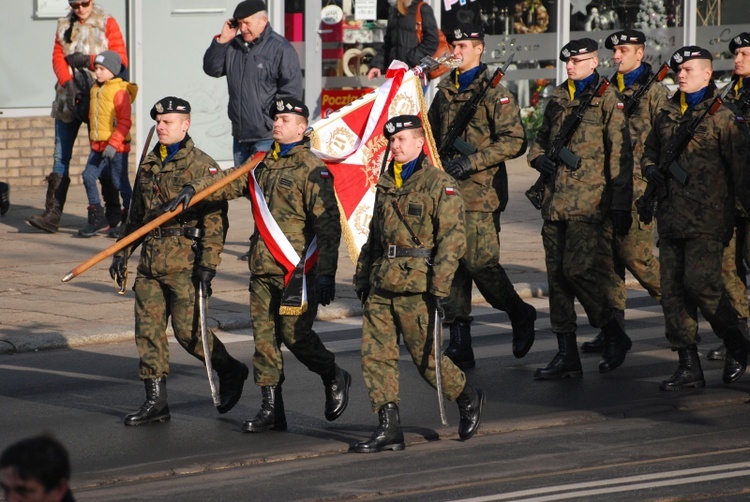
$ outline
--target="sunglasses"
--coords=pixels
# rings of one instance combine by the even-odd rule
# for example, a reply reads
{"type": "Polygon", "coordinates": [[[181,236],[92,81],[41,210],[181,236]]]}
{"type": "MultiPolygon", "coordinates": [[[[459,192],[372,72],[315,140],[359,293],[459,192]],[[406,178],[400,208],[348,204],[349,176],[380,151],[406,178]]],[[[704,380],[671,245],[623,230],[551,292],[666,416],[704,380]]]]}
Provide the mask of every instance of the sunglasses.
{"type": "Polygon", "coordinates": [[[90,0],[86,2],[77,3],[73,3],[69,4],[72,9],[76,10],[80,8],[87,8],[92,4],[91,0],[90,0]]]}

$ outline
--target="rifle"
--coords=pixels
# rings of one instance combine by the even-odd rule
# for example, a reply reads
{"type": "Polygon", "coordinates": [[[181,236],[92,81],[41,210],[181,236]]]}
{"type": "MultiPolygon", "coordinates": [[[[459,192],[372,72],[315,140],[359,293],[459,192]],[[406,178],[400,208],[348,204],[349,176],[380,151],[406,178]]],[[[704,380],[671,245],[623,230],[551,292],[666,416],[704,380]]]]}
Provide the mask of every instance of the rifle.
{"type": "Polygon", "coordinates": [[[721,93],[716,96],[706,110],[693,120],[682,125],[675,134],[667,145],[666,154],[659,163],[657,168],[665,177],[665,185],[657,188],[653,183],[649,182],[643,195],[635,203],[639,218],[645,224],[651,223],[658,207],[659,202],[665,199],[668,195],[666,184],[667,178],[672,178],[684,186],[689,180],[689,173],[678,164],[677,160],[696,134],[697,128],[706,116],[715,114],[721,106],[726,96],[737,80],[737,76],[734,76],[721,93]]]}
{"type": "MultiPolygon", "coordinates": [[[[558,165],[562,162],[573,171],[577,170],[580,166],[581,159],[566,147],[582,122],[586,110],[591,104],[594,98],[601,97],[609,86],[611,81],[615,78],[620,65],[619,62],[609,77],[602,78],[593,92],[576,108],[574,112],[565,119],[560,130],[554,139],[547,153],[548,157],[558,165]]],[[[545,180],[544,176],[540,175],[536,182],[524,193],[536,209],[541,209],[544,192],[545,180]]]]}
{"type": "Polygon", "coordinates": [[[504,76],[509,66],[512,62],[514,58],[515,53],[513,51],[503,67],[496,70],[490,79],[486,79],[481,83],[479,88],[470,99],[462,106],[453,122],[451,123],[438,151],[438,155],[441,160],[446,159],[451,159],[459,155],[470,155],[476,152],[476,148],[470,145],[460,137],[464,132],[477,111],[479,104],[490,88],[496,88],[504,76]]]}
{"type": "Polygon", "coordinates": [[[628,119],[634,114],[637,109],[641,99],[656,82],[661,82],[666,76],[670,68],[668,64],[664,63],[660,68],[658,72],[654,74],[648,82],[633,93],[633,95],[627,101],[624,106],[624,113],[628,119]]]}

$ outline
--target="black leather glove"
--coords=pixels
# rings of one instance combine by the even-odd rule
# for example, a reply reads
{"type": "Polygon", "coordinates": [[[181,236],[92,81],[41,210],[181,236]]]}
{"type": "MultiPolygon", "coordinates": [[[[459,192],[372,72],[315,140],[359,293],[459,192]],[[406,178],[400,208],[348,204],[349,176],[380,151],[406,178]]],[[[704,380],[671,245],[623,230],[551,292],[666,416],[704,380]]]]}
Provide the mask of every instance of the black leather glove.
{"type": "Polygon", "coordinates": [[[201,265],[197,267],[195,271],[193,276],[196,283],[202,283],[205,292],[207,297],[210,297],[212,294],[211,283],[216,274],[215,270],[201,265]]]}
{"type": "Polygon", "coordinates": [[[630,211],[620,210],[611,210],[609,214],[611,220],[613,225],[613,230],[617,235],[622,236],[627,235],[631,227],[632,223],[632,215],[630,211]]]}
{"type": "Polygon", "coordinates": [[[465,155],[451,160],[444,164],[444,170],[455,179],[462,180],[467,179],[473,171],[470,160],[465,155]]]}
{"type": "Polygon", "coordinates": [[[315,281],[315,286],[319,304],[322,305],[327,305],[331,303],[335,297],[335,281],[334,276],[328,275],[317,275],[315,281]]]}
{"type": "Polygon", "coordinates": [[[127,264],[127,261],[124,257],[115,255],[110,266],[109,271],[111,278],[114,280],[122,279],[125,276],[127,264]]]}
{"type": "Polygon", "coordinates": [[[183,210],[187,210],[188,207],[192,198],[196,193],[193,187],[188,185],[188,186],[183,187],[176,197],[167,206],[165,211],[170,212],[174,211],[181,204],[183,204],[183,210]]]}
{"type": "Polygon", "coordinates": [[[363,286],[358,288],[356,288],[355,292],[361,303],[363,307],[364,306],[366,302],[370,292],[370,287],[368,284],[367,286],[363,286]]]}
{"type": "Polygon", "coordinates": [[[542,154],[531,162],[531,166],[538,171],[543,175],[554,176],[556,169],[556,165],[546,154],[542,154]]]}
{"type": "Polygon", "coordinates": [[[653,184],[657,187],[662,187],[665,183],[665,178],[662,172],[654,165],[648,165],[644,170],[644,174],[648,181],[648,182],[653,184]]]}
{"type": "Polygon", "coordinates": [[[440,318],[445,318],[445,307],[447,303],[447,297],[435,297],[436,301],[436,306],[437,312],[440,318]]]}
{"type": "Polygon", "coordinates": [[[68,65],[74,68],[89,68],[91,63],[91,59],[89,55],[84,54],[80,52],[75,52],[65,57],[66,61],[68,65]]]}

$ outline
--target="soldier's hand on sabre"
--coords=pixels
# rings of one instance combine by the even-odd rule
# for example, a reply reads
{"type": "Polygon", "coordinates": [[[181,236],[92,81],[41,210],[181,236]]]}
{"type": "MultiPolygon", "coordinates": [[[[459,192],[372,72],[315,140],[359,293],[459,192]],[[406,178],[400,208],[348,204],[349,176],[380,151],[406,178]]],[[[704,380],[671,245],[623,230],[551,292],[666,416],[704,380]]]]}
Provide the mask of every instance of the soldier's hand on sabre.
{"type": "Polygon", "coordinates": [[[441,318],[445,318],[445,307],[447,303],[447,297],[435,297],[436,303],[436,309],[439,317],[441,318]]]}
{"type": "Polygon", "coordinates": [[[328,305],[335,297],[335,280],[333,276],[329,275],[317,275],[315,281],[315,286],[318,299],[320,305],[328,305]]]}
{"type": "Polygon", "coordinates": [[[542,154],[531,162],[531,166],[538,171],[543,175],[553,176],[556,170],[556,166],[555,162],[550,159],[546,154],[542,154]]]}
{"type": "Polygon", "coordinates": [[[194,280],[198,283],[202,283],[207,296],[209,298],[212,294],[211,283],[216,274],[216,270],[200,265],[202,266],[198,266],[194,273],[194,280]]]}
{"type": "Polygon", "coordinates": [[[369,295],[370,290],[370,286],[368,285],[369,286],[365,286],[357,288],[355,292],[361,303],[364,308],[365,304],[369,295]]]}
{"type": "Polygon", "coordinates": [[[196,194],[195,189],[191,186],[185,186],[172,201],[168,204],[166,208],[166,212],[171,212],[175,210],[181,204],[183,204],[183,210],[187,210],[188,207],[192,198],[196,194]]]}
{"type": "Polygon", "coordinates": [[[127,277],[127,261],[123,256],[114,255],[109,271],[111,278],[115,281],[118,291],[123,295],[126,286],[125,282],[127,277]]]}

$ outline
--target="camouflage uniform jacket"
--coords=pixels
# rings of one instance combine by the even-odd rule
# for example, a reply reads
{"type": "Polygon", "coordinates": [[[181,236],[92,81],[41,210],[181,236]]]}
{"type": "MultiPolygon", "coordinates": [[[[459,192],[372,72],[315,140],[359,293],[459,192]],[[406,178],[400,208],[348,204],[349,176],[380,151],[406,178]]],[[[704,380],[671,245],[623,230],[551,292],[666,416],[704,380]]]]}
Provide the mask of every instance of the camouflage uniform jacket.
{"type": "MultiPolygon", "coordinates": [[[[221,260],[220,256],[228,227],[226,202],[207,203],[202,202],[166,223],[160,228],[195,227],[203,229],[203,236],[198,240],[200,255],[198,263],[192,248],[193,239],[182,236],[172,236],[156,238],[148,233],[142,245],[139,273],[156,276],[194,269],[197,264],[216,270],[221,260]]],[[[218,164],[209,156],[194,146],[193,140],[186,136],[175,155],[163,165],[159,153],[160,143],[146,157],[140,167],[135,184],[129,217],[121,236],[127,235],[164,213],[164,204],[175,198],[184,185],[195,179],[220,171],[218,164]]],[[[139,244],[135,243],[117,253],[118,256],[129,257],[139,244]]]]}
{"type": "MultiPolygon", "coordinates": [[[[520,116],[520,109],[513,95],[501,85],[489,89],[480,103],[475,114],[461,137],[466,142],[477,149],[476,153],[468,155],[473,171],[468,179],[456,181],[462,194],[466,211],[493,212],[505,210],[508,200],[508,182],[505,161],[521,156],[526,150],[526,136],[520,116]]],[[[455,69],[437,86],[437,93],[430,107],[428,114],[430,125],[439,150],[450,125],[465,103],[470,100],[485,79],[491,78],[491,74],[487,68],[483,67],[469,86],[460,93],[454,84],[455,69]]],[[[451,159],[442,158],[443,164],[451,159]]]]}
{"type": "MultiPolygon", "coordinates": [[[[255,171],[255,175],[273,217],[299,256],[303,256],[313,237],[317,235],[318,256],[317,271],[318,275],[336,275],[339,245],[341,234],[338,209],[333,186],[333,176],[324,163],[310,151],[308,138],[274,161],[270,152],[255,171]]],[[[285,270],[272,255],[255,226],[250,245],[249,268],[253,275],[285,275],[285,270]]],[[[210,196],[209,200],[240,198],[248,193],[248,175],[244,175],[210,196]]],[[[210,178],[190,184],[199,191],[239,168],[235,167],[210,178]]]]}
{"type": "MultiPolygon", "coordinates": [[[[643,147],[657,113],[665,106],[669,98],[667,88],[659,82],[655,82],[646,94],[642,96],[634,112],[628,120],[630,137],[633,145],[633,159],[634,163],[633,176],[633,203],[642,196],[648,183],[642,176],[640,167],[643,151],[643,147]]],[[[645,70],[633,84],[622,91],[622,98],[626,104],[636,91],[647,84],[654,75],[650,64],[643,62],[645,70]]]]}
{"type": "Polygon", "coordinates": [[[392,167],[378,179],[375,207],[368,238],[359,255],[354,282],[357,288],[369,286],[396,293],[420,293],[427,292],[440,297],[448,297],[453,276],[466,249],[463,202],[455,186],[456,180],[430,164],[428,158],[422,158],[420,166],[398,189],[395,183],[392,167]],[[407,248],[423,248],[432,249],[431,258],[402,256],[393,258],[387,256],[389,245],[407,248]],[[413,241],[411,235],[393,207],[393,203],[397,204],[412,230],[421,242],[421,247],[413,241]]]}
{"type": "MultiPolygon", "coordinates": [[[[542,217],[549,221],[580,221],[594,223],[602,222],[609,210],[630,211],[632,202],[632,179],[633,161],[630,138],[626,118],[620,107],[620,99],[611,85],[600,98],[595,97],[587,108],[582,122],[577,129],[567,147],[582,160],[580,166],[575,172],[563,164],[557,168],[553,188],[547,183],[542,208],[542,217]]],[[[567,81],[555,88],[545,110],[543,123],[528,156],[529,163],[547,151],[559,132],[563,123],[598,85],[598,81],[591,85],[571,102],[567,81]]]]}
{"type": "MultiPolygon", "coordinates": [[[[698,127],[696,135],[678,158],[678,164],[690,174],[685,186],[671,179],[667,179],[668,195],[659,205],[656,213],[658,234],[662,238],[674,239],[703,237],[728,243],[733,231],[735,208],[735,193],[746,208],[750,207],[750,179],[744,171],[748,153],[748,132],[744,120],[738,121],[734,109],[724,105],[713,115],[706,115],[698,127]]],[[[670,140],[674,138],[679,127],[692,121],[710,107],[717,92],[715,85],[711,80],[702,101],[682,115],[680,107],[680,91],[676,92],[657,116],[646,142],[642,165],[644,170],[651,165],[658,165],[661,158],[665,156],[670,140]]]]}
{"type": "MultiPolygon", "coordinates": [[[[738,112],[744,116],[746,124],[750,119],[750,88],[745,87],[740,89],[735,88],[731,89],[726,97],[725,102],[731,103],[733,105],[737,108],[738,112]]],[[[742,206],[738,199],[736,206],[736,208],[740,216],[747,219],[749,215],[742,206]]],[[[750,165],[745,168],[750,170],[750,165]]],[[[750,79],[750,77],[745,77],[746,79],[750,79]]],[[[750,159],[747,160],[750,163],[750,159]]]]}

